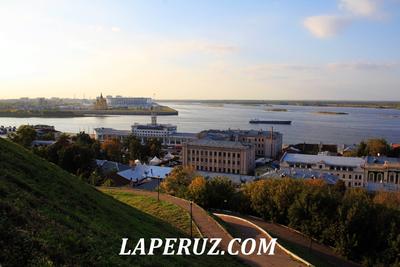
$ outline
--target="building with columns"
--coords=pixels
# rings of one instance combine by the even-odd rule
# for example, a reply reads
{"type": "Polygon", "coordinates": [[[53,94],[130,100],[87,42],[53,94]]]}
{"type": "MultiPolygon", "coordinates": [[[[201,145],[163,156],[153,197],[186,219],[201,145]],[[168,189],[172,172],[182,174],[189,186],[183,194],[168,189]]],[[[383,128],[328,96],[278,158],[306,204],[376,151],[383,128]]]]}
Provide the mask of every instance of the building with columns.
{"type": "Polygon", "coordinates": [[[315,155],[301,154],[285,153],[281,159],[280,168],[286,172],[289,177],[297,172],[311,171],[309,172],[321,174],[325,173],[336,176],[343,181],[347,187],[364,187],[364,176],[365,176],[363,167],[365,162],[364,158],[352,157],[331,156],[325,155],[315,155]]]}
{"type": "Polygon", "coordinates": [[[364,167],[366,180],[365,183],[366,187],[372,190],[380,190],[380,189],[392,191],[400,191],[400,158],[381,157],[377,157],[369,156],[366,160],[364,167]]]}
{"type": "Polygon", "coordinates": [[[347,157],[339,156],[315,155],[285,153],[281,159],[280,164],[281,170],[288,176],[295,176],[299,173],[306,175],[308,173],[333,175],[343,181],[347,187],[361,187],[371,191],[385,190],[386,191],[400,191],[400,159],[387,157],[347,157]]]}

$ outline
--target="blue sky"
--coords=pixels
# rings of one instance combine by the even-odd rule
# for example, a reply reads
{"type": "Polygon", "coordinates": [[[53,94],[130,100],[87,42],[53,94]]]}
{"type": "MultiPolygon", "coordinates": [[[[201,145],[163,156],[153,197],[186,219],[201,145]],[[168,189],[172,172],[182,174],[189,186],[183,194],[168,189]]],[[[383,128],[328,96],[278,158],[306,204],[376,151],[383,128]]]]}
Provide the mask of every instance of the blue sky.
{"type": "Polygon", "coordinates": [[[319,99],[400,100],[400,0],[357,0],[291,1],[287,0],[243,1],[236,0],[214,1],[161,0],[133,1],[43,1],[4,1],[0,2],[0,59],[0,98],[52,96],[66,97],[79,96],[94,97],[101,92],[107,95],[146,96],[168,99],[319,99]]]}

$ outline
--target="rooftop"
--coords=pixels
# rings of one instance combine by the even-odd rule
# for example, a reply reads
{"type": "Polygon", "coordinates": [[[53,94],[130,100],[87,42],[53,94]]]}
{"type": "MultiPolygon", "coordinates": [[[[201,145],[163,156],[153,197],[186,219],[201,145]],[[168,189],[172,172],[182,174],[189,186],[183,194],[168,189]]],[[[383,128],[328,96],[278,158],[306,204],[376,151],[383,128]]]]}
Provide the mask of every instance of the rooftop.
{"type": "Polygon", "coordinates": [[[240,183],[245,183],[251,181],[252,181],[256,178],[254,176],[242,175],[238,174],[222,173],[212,172],[198,171],[197,173],[204,177],[208,179],[210,179],[218,177],[226,177],[230,179],[233,183],[242,184],[240,183]]]}
{"type": "Polygon", "coordinates": [[[167,167],[154,166],[138,164],[134,167],[120,172],[118,172],[118,175],[128,180],[140,180],[144,178],[158,177],[162,179],[166,178],[173,168],[167,167]]]}
{"type": "Polygon", "coordinates": [[[370,164],[388,164],[386,163],[393,164],[400,164],[400,158],[387,157],[383,156],[377,157],[372,156],[368,156],[366,159],[367,163],[370,164]]]}
{"type": "MultiPolygon", "coordinates": [[[[272,131],[258,130],[253,129],[249,130],[232,129],[224,130],[219,130],[211,129],[209,130],[203,131],[202,133],[209,135],[231,135],[229,136],[236,135],[242,135],[255,137],[260,136],[270,136],[272,131]]],[[[274,137],[282,136],[283,135],[279,132],[274,131],[273,134],[274,137]]]]}
{"type": "Polygon", "coordinates": [[[192,141],[188,143],[188,145],[201,146],[213,147],[224,148],[243,149],[247,149],[251,146],[246,144],[246,145],[239,142],[222,140],[198,139],[200,140],[198,140],[192,141]]]}
{"type": "Polygon", "coordinates": [[[314,164],[323,163],[327,165],[340,166],[347,166],[354,167],[363,165],[365,162],[364,158],[352,157],[329,156],[325,155],[317,155],[299,154],[287,153],[282,157],[281,162],[299,163],[310,164],[314,164]]]}
{"type": "Polygon", "coordinates": [[[169,129],[172,128],[176,130],[177,126],[170,124],[148,124],[134,123],[136,124],[132,125],[132,128],[143,129],[161,130],[163,130],[167,128],[169,129]]]}
{"type": "Polygon", "coordinates": [[[110,161],[106,160],[102,160],[96,159],[96,163],[98,167],[100,167],[103,171],[108,172],[117,171],[117,172],[129,169],[131,168],[128,165],[122,164],[118,162],[110,161]]]}
{"type": "Polygon", "coordinates": [[[324,180],[327,184],[336,184],[339,178],[336,176],[332,174],[328,173],[321,173],[313,171],[308,170],[304,170],[292,171],[288,172],[284,170],[272,170],[260,175],[261,180],[263,178],[273,178],[288,177],[296,179],[320,179],[324,180]]]}
{"type": "Polygon", "coordinates": [[[119,130],[111,128],[106,128],[102,127],[100,128],[96,128],[93,130],[97,133],[111,135],[118,135],[127,136],[131,134],[131,131],[127,130],[119,130]]]}
{"type": "Polygon", "coordinates": [[[193,138],[197,138],[197,134],[195,133],[181,132],[178,132],[174,133],[170,136],[173,137],[180,137],[193,138]]]}

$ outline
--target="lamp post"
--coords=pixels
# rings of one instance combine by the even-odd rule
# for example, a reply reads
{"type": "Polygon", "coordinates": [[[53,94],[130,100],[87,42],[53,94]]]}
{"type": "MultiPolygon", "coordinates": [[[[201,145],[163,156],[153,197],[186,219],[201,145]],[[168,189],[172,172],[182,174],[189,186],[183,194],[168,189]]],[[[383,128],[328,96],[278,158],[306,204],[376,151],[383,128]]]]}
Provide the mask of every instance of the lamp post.
{"type": "Polygon", "coordinates": [[[157,200],[160,201],[160,176],[158,176],[158,193],[157,200]]]}
{"type": "Polygon", "coordinates": [[[194,202],[190,201],[190,238],[193,238],[192,221],[193,221],[193,208],[192,210],[193,203],[194,202]]]}

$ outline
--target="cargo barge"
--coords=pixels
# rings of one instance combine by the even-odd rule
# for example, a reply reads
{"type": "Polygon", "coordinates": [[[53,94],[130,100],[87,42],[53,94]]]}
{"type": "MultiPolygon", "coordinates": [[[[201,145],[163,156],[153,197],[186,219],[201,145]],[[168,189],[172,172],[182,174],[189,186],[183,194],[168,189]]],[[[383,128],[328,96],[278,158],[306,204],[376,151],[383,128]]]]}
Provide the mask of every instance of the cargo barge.
{"type": "Polygon", "coordinates": [[[282,120],[263,120],[257,119],[253,119],[248,122],[251,124],[272,124],[285,125],[289,125],[293,122],[292,121],[282,120]]]}

